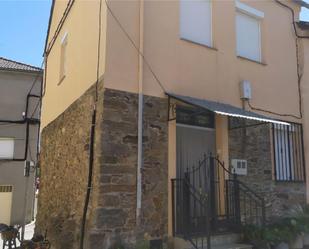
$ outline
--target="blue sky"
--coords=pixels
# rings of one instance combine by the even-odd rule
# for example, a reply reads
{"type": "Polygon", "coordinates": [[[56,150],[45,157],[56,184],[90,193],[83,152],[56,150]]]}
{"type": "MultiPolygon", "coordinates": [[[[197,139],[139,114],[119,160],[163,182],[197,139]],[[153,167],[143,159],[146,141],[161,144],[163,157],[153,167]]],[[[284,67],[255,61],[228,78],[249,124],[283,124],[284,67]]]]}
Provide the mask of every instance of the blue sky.
{"type": "MultiPolygon", "coordinates": [[[[308,21],[309,21],[309,10],[305,8],[302,8],[301,17],[300,15],[301,20],[308,21]]],[[[307,0],[305,1],[309,3],[309,0],[307,0]]]]}
{"type": "MultiPolygon", "coordinates": [[[[0,29],[1,33],[0,38],[0,56],[37,66],[40,66],[42,62],[42,57],[47,29],[48,24],[51,0],[0,0],[0,29]]],[[[301,19],[309,22],[309,10],[304,9],[301,14],[301,19]]],[[[309,0],[305,1],[309,2],[309,0]]]]}
{"type": "Polygon", "coordinates": [[[50,8],[51,4],[51,0],[0,0],[0,56],[26,63],[33,65],[40,66],[42,61],[42,57],[49,17],[50,8]]]}

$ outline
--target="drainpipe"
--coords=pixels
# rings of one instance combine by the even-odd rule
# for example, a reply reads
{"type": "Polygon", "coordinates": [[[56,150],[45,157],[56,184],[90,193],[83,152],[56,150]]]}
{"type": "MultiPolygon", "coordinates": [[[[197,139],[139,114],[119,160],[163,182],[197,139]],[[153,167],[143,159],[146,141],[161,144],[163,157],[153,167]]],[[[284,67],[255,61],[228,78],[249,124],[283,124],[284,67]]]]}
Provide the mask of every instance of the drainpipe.
{"type": "Polygon", "coordinates": [[[143,164],[143,55],[143,45],[144,39],[143,41],[144,33],[144,0],[140,0],[139,21],[139,58],[138,63],[139,61],[138,70],[138,145],[137,176],[137,197],[136,202],[137,200],[136,207],[136,224],[139,225],[140,223],[141,210],[142,198],[142,172],[141,172],[143,164]]]}

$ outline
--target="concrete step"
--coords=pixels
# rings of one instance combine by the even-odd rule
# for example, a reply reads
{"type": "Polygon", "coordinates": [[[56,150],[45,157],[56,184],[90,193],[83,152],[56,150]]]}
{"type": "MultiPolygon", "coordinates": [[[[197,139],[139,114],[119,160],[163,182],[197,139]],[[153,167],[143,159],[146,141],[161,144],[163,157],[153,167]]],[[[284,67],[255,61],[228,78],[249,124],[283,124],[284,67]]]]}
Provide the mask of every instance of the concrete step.
{"type": "Polygon", "coordinates": [[[241,240],[241,235],[236,233],[225,233],[227,234],[223,234],[212,236],[211,237],[211,244],[213,245],[217,245],[234,244],[239,243],[241,240]]]}
{"type": "MultiPolygon", "coordinates": [[[[253,247],[252,245],[244,244],[239,244],[233,243],[231,244],[226,244],[211,246],[211,249],[252,249],[253,247]]],[[[199,249],[207,249],[207,245],[202,246],[204,247],[199,246],[199,249]]],[[[191,246],[186,248],[187,249],[195,249],[192,245],[191,246]]],[[[178,247],[173,247],[176,249],[178,249],[178,247]]]]}
{"type": "MultiPolygon", "coordinates": [[[[240,242],[241,240],[241,235],[236,233],[230,233],[226,234],[222,234],[213,236],[211,236],[211,243],[212,247],[219,246],[225,246],[231,244],[236,244],[240,242]]],[[[192,248],[192,243],[191,245],[190,241],[185,240],[182,238],[177,238],[174,238],[174,245],[175,249],[185,249],[192,248]]],[[[202,243],[206,249],[207,239],[208,238],[198,238],[193,240],[199,245],[202,245],[202,243]]]]}
{"type": "MultiPolygon", "coordinates": [[[[211,249],[252,249],[253,247],[252,245],[244,244],[237,244],[231,243],[233,244],[226,244],[214,246],[211,246],[211,249]]],[[[206,247],[203,248],[206,249],[206,247]]]]}

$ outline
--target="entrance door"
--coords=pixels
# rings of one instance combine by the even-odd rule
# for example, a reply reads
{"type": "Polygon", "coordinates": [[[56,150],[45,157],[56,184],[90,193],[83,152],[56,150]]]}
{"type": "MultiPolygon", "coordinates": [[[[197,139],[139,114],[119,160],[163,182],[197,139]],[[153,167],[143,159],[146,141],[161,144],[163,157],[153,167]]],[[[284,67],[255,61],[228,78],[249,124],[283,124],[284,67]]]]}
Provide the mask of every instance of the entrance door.
{"type": "Polygon", "coordinates": [[[208,155],[211,153],[215,156],[215,149],[216,145],[215,140],[215,129],[187,125],[177,124],[176,137],[177,141],[177,178],[182,178],[186,170],[197,166],[199,160],[203,159],[204,154],[208,155]]]}
{"type": "Polygon", "coordinates": [[[0,185],[0,223],[4,223],[5,224],[10,225],[11,219],[12,200],[12,191],[13,187],[11,186],[4,185],[0,185]]]}

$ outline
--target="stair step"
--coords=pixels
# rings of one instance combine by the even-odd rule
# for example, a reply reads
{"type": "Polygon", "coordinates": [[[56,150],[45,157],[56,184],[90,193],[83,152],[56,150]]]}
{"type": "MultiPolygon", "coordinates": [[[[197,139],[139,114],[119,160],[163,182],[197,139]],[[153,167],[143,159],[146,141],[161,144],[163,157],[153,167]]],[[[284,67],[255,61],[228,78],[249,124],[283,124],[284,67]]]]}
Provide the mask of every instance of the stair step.
{"type": "Polygon", "coordinates": [[[241,235],[236,233],[229,233],[227,234],[223,234],[212,236],[211,237],[211,244],[214,245],[234,244],[235,244],[241,241],[241,235]]]}
{"type": "MultiPolygon", "coordinates": [[[[212,246],[211,249],[252,249],[252,245],[244,244],[224,244],[222,245],[212,246]]],[[[204,249],[206,249],[205,247],[204,249]]]]}
{"type": "MultiPolygon", "coordinates": [[[[211,238],[211,249],[252,249],[251,245],[242,244],[238,242],[240,242],[240,234],[232,233],[228,234],[224,234],[213,236],[211,238]]],[[[174,238],[174,248],[177,249],[192,249],[194,248],[192,244],[187,240],[185,240],[181,238],[174,238]]],[[[195,242],[199,248],[203,243],[203,249],[207,249],[207,238],[200,238],[196,240],[194,239],[193,238],[194,244],[195,242]]]]}

